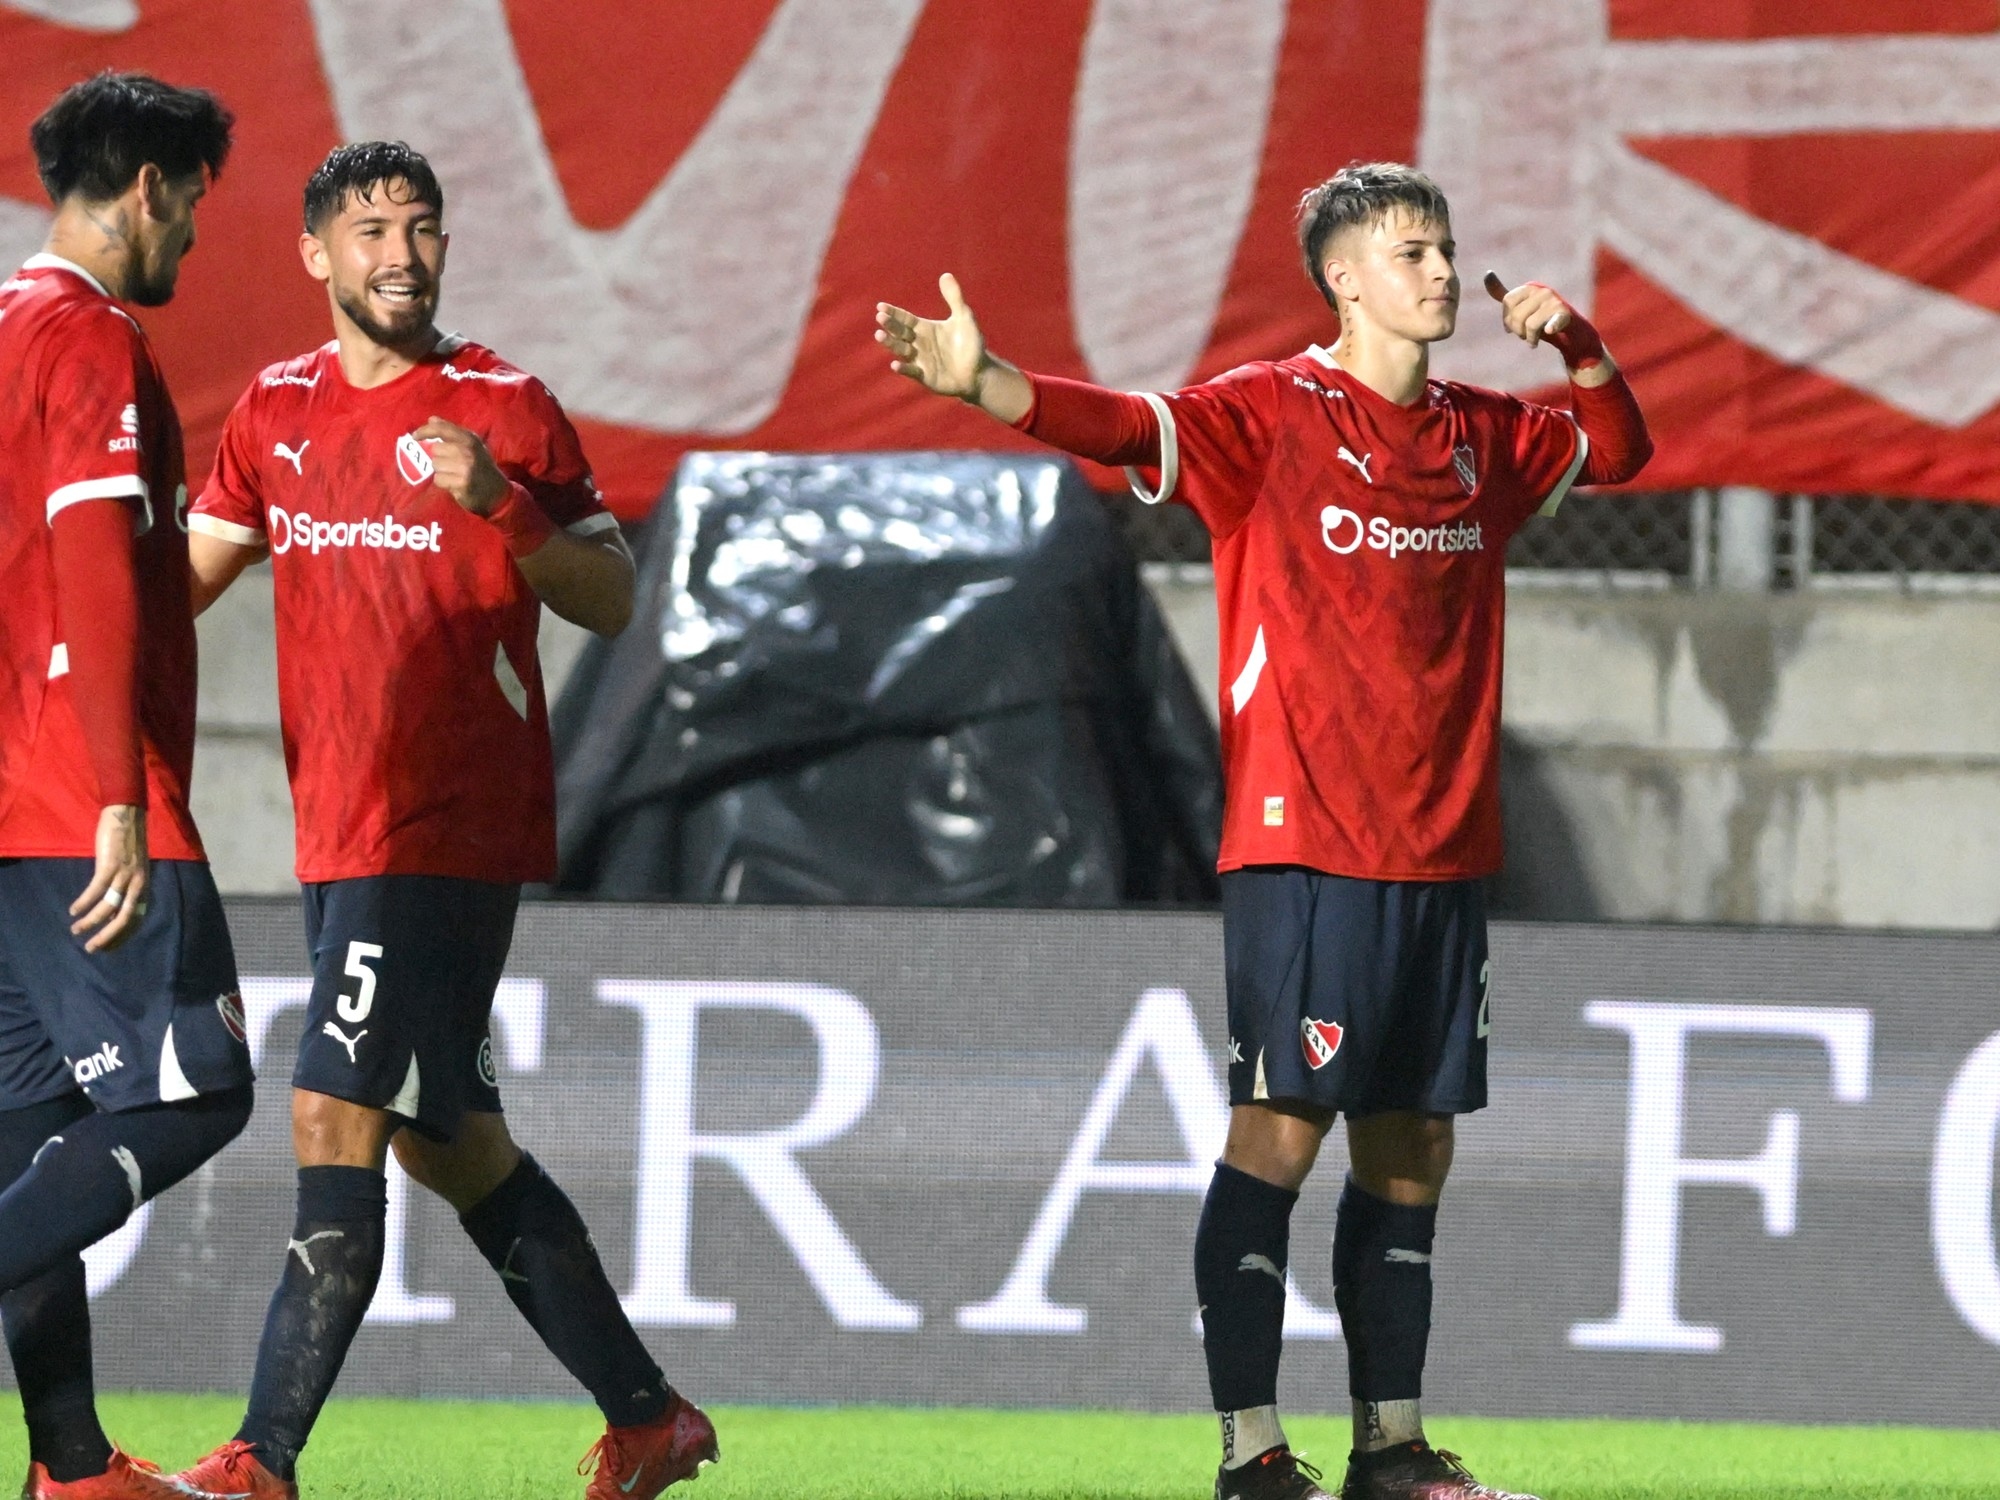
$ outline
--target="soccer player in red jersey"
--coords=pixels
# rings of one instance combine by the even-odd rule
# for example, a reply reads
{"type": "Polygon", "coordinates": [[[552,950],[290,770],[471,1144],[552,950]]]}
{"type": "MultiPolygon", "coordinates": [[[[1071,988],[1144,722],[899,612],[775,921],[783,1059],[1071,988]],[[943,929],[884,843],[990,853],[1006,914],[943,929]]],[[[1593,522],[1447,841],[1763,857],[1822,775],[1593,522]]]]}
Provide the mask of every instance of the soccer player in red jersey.
{"type": "Polygon", "coordinates": [[[1342,1492],[1347,1500],[1468,1500],[1499,1495],[1425,1442],[1418,1403],[1432,1308],[1431,1255],[1439,1197],[1452,1159],[1454,1116],[1485,1105],[1490,973],[1480,881],[1500,866],[1499,731],[1505,544],[1533,515],[1553,513],[1573,483],[1617,483],[1635,476],[1652,451],[1636,402],[1589,322],[1546,286],[1487,283],[1512,334],[1557,349],[1569,369],[1570,411],[1428,377],[1429,346],[1454,332],[1460,290],[1446,199],[1426,176],[1397,164],[1355,164],[1304,195],[1298,225],[1306,270],[1340,320],[1335,346],[1245,366],[1178,393],[1127,395],[1024,372],[990,354],[954,280],[942,279],[950,316],[934,322],[882,303],[877,334],[897,372],[1069,452],[1128,468],[1141,500],[1187,503],[1211,531],[1225,683],[1220,707],[1227,796],[1221,858],[1230,1039],[1230,1126],[1197,1232],[1195,1267],[1210,1382],[1224,1437],[1217,1500],[1313,1500],[1327,1493],[1287,1446],[1276,1408],[1291,1208],[1334,1119],[1345,1114],[1350,1163],[1333,1245],[1333,1284],[1349,1352],[1355,1440],[1342,1492]]]}
{"type": "Polygon", "coordinates": [[[668,1385],[626,1316],[573,1203],[506,1130],[488,1028],[523,883],[554,878],[553,758],[536,642],[541,607],[609,636],[631,615],[635,570],[615,520],[602,506],[574,429],[545,385],[480,345],[439,331],[434,321],[446,252],[442,191],[427,161],[405,145],[375,142],[337,148],[306,184],[304,266],[328,288],[335,339],[259,375],[228,418],[212,476],[190,515],[196,608],[205,607],[252,561],[273,567],[282,729],[297,821],[297,862],[315,978],[293,1084],[298,1211],[239,1434],[178,1478],[195,1489],[241,1496],[296,1496],[295,1464],[374,1293],[384,1254],[387,1153],[453,1207],[524,1317],[607,1414],[588,1496],[647,1499],[718,1455],[713,1426],[668,1385]]]}
{"type": "Polygon", "coordinates": [[[31,1500],[164,1500],[177,1493],[161,1475],[110,1445],[95,1415],[84,1250],[234,1139],[252,1112],[251,1074],[229,932],[188,805],[196,710],[196,645],[189,605],[181,436],[176,413],[146,336],[125,308],[167,303],[194,235],[194,208],[229,152],[231,117],[212,96],[134,74],[103,74],[64,91],[30,130],[40,176],[56,209],[44,249],[0,285],[0,777],[0,1185],[0,1310],[29,1428],[31,1500]]]}

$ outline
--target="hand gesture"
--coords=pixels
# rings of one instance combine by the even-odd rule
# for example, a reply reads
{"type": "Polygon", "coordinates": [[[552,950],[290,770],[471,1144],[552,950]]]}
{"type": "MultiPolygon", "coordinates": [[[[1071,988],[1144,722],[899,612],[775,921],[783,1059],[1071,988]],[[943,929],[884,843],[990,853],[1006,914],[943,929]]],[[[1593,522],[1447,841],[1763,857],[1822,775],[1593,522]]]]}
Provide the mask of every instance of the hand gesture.
{"type": "Polygon", "coordinates": [[[1550,288],[1538,282],[1528,282],[1510,291],[1496,272],[1488,271],[1484,278],[1484,286],[1491,296],[1502,305],[1503,322],[1508,332],[1534,346],[1543,340],[1561,333],[1576,321],[1575,313],[1562,297],[1550,288]]]}
{"type": "Polygon", "coordinates": [[[130,805],[108,805],[101,810],[95,838],[95,869],[91,882],[70,906],[73,936],[97,930],[85,945],[85,952],[96,953],[116,948],[130,937],[146,914],[149,867],[145,809],[130,805]]]}
{"type": "Polygon", "coordinates": [[[887,303],[877,303],[875,340],[892,354],[891,369],[938,394],[969,401],[978,401],[980,377],[988,361],[984,338],[954,276],[946,272],[938,282],[950,313],[944,321],[926,319],[887,303]]]}
{"type": "Polygon", "coordinates": [[[432,483],[447,493],[461,508],[483,517],[506,496],[510,484],[498,468],[481,437],[469,430],[435,415],[413,434],[429,453],[433,466],[432,483]]]}

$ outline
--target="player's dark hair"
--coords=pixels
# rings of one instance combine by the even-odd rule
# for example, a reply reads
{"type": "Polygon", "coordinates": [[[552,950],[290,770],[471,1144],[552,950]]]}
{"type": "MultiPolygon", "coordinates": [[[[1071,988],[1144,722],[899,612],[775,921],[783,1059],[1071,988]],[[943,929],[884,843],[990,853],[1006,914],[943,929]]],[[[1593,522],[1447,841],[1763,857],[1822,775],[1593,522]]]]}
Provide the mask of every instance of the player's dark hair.
{"type": "Polygon", "coordinates": [[[304,193],[304,221],[306,232],[315,235],[355,197],[370,198],[376,187],[396,182],[404,183],[409,191],[403,202],[424,202],[434,207],[442,217],[445,199],[437,178],[426,158],[403,141],[370,141],[343,145],[333,150],[307,181],[304,193]]]}
{"type": "Polygon", "coordinates": [[[1303,195],[1298,206],[1297,231],[1307,273],[1329,305],[1338,306],[1322,269],[1327,242],[1349,228],[1368,228],[1392,212],[1401,210],[1417,221],[1442,224],[1449,221],[1449,208],[1443,192],[1429,176],[1400,162],[1353,162],[1303,195]]]}
{"type": "Polygon", "coordinates": [[[151,163],[168,179],[183,179],[204,169],[212,176],[220,172],[230,149],[234,115],[213,95],[201,89],[175,87],[143,73],[104,72],[66,88],[31,126],[30,139],[41,183],[56,205],[75,196],[92,203],[114,199],[130,187],[144,165],[151,163]]]}

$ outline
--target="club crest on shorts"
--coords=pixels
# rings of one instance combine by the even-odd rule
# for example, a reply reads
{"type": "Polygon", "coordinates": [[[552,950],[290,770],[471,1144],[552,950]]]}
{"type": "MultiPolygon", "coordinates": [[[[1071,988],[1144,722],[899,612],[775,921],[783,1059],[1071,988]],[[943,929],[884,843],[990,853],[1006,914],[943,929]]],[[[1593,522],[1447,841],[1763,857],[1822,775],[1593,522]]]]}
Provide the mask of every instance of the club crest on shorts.
{"type": "Polygon", "coordinates": [[[428,482],[434,474],[434,466],[430,456],[421,443],[413,434],[407,433],[399,438],[396,445],[396,459],[399,472],[410,485],[415,486],[428,482]]]}
{"type": "Polygon", "coordinates": [[[219,1015],[225,1028],[236,1041],[247,1045],[247,1025],[240,995],[236,990],[217,996],[215,1003],[219,1015]]]}
{"type": "Polygon", "coordinates": [[[497,1075],[490,1036],[481,1039],[477,1053],[476,1060],[479,1077],[489,1087],[497,1087],[497,1075]]]}
{"type": "Polygon", "coordinates": [[[1453,449],[1453,465],[1460,483],[1468,497],[1476,491],[1478,478],[1473,447],[1462,443],[1453,449]]]}
{"type": "Polygon", "coordinates": [[[1340,1048],[1344,1035],[1344,1028],[1337,1023],[1306,1018],[1301,1023],[1304,1058],[1310,1070],[1317,1071],[1332,1061],[1340,1048]]]}

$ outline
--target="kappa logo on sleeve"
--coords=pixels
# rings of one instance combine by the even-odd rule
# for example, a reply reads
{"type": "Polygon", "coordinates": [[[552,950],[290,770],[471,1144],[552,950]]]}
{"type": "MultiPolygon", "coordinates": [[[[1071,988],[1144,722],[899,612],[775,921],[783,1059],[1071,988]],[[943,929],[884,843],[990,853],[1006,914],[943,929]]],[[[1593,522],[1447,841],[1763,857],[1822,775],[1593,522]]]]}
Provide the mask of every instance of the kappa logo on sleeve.
{"type": "Polygon", "coordinates": [[[1338,1023],[1308,1018],[1302,1020],[1301,1029],[1305,1061],[1311,1070],[1318,1071],[1332,1061],[1338,1052],[1344,1037],[1344,1028],[1338,1023]]]}

